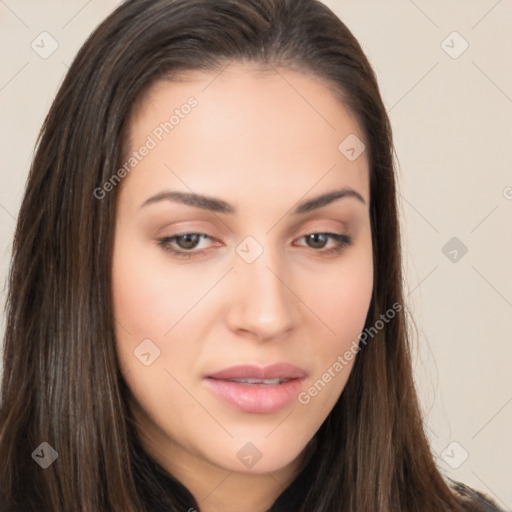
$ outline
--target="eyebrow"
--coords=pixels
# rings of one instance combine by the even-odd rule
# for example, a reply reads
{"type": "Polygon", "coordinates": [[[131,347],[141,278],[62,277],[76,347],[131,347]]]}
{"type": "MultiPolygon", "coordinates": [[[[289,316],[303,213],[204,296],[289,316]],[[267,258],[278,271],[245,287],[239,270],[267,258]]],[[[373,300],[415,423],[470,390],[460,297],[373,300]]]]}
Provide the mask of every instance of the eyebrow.
{"type": "MultiPolygon", "coordinates": [[[[202,195],[194,193],[190,193],[175,191],[169,191],[157,194],[149,198],[142,204],[141,208],[164,200],[181,203],[190,206],[199,208],[218,213],[231,214],[236,213],[236,208],[229,203],[223,200],[209,196],[202,195]]],[[[336,200],[344,198],[354,198],[363,204],[366,204],[364,198],[356,191],[350,188],[344,188],[328,192],[302,202],[298,204],[292,212],[293,215],[302,214],[318,209],[331,203],[336,200]]]]}

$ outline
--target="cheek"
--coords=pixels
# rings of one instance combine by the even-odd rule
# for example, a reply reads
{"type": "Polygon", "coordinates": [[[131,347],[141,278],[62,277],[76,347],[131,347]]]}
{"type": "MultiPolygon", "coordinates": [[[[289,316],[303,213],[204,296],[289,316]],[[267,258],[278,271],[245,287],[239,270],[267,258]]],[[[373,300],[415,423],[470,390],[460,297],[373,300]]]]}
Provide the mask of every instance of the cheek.
{"type": "MultiPolygon", "coordinates": [[[[166,333],[170,331],[179,317],[183,315],[181,302],[175,299],[184,287],[179,278],[171,280],[156,262],[148,259],[148,249],[136,243],[130,243],[129,237],[121,237],[115,242],[112,275],[113,304],[117,349],[122,371],[135,394],[137,386],[147,379],[150,374],[154,385],[158,367],[163,371],[168,350],[166,333]]],[[[154,386],[153,393],[162,387],[154,386]]]]}
{"type": "Polygon", "coordinates": [[[126,236],[116,240],[114,251],[112,274],[113,305],[115,324],[116,347],[122,374],[136,402],[140,404],[147,414],[157,417],[162,408],[162,404],[168,404],[171,399],[179,405],[179,387],[172,378],[171,374],[183,381],[182,376],[177,374],[176,369],[187,368],[194,359],[196,348],[186,343],[178,343],[185,335],[180,329],[186,325],[186,318],[179,322],[198,298],[198,284],[190,285],[190,274],[181,270],[170,272],[166,254],[157,252],[152,244],[143,245],[126,236]],[[180,362],[179,367],[172,363],[179,358],[180,362]]]}
{"type": "Polygon", "coordinates": [[[169,292],[165,293],[165,288],[161,286],[161,282],[156,281],[150,270],[132,269],[127,272],[123,272],[121,267],[114,274],[113,286],[114,294],[114,316],[118,326],[137,337],[143,336],[151,338],[160,337],[172,326],[171,322],[174,316],[173,309],[176,305],[169,301],[167,296],[169,292]]]}
{"type": "MultiPolygon", "coordinates": [[[[118,326],[138,337],[145,337],[162,339],[181,319],[207,289],[207,283],[199,279],[197,272],[193,272],[184,265],[172,268],[163,250],[155,250],[153,244],[131,244],[122,240],[117,245],[114,253],[112,283],[115,320],[118,326]]],[[[121,337],[125,334],[120,328],[121,337]]]]}
{"type": "Polygon", "coordinates": [[[324,346],[329,350],[336,348],[342,348],[362,331],[371,301],[373,285],[373,264],[371,246],[371,242],[365,239],[360,245],[337,262],[322,267],[316,270],[313,281],[303,282],[302,287],[304,295],[307,299],[306,303],[321,321],[324,326],[324,346]]]}
{"type": "Polygon", "coordinates": [[[135,236],[130,237],[128,233],[122,233],[115,242],[112,275],[113,304],[117,352],[122,372],[134,395],[144,403],[149,398],[163,404],[169,397],[169,390],[176,385],[167,371],[183,382],[187,379],[187,372],[192,371],[203,349],[203,330],[216,316],[210,302],[201,300],[212,286],[211,276],[194,270],[191,266],[173,264],[164,250],[156,249],[152,243],[138,241],[135,236]]]}
{"type": "Polygon", "coordinates": [[[373,281],[372,281],[371,267],[367,269],[351,269],[349,273],[339,272],[340,276],[336,281],[330,279],[323,283],[321,277],[317,277],[316,282],[318,290],[315,294],[310,296],[312,308],[323,322],[333,342],[346,339],[346,333],[352,333],[356,330],[362,330],[369,306],[371,298],[373,281]]]}
{"type": "Polygon", "coordinates": [[[314,322],[318,329],[311,331],[311,339],[315,340],[311,348],[311,356],[314,361],[314,373],[308,384],[307,395],[301,403],[306,404],[315,397],[321,395],[310,407],[322,409],[327,412],[332,408],[343,390],[358,353],[359,336],[363,329],[372,297],[373,281],[373,263],[370,239],[338,262],[315,273],[314,286],[302,286],[305,302],[313,313],[320,321],[314,322]]]}

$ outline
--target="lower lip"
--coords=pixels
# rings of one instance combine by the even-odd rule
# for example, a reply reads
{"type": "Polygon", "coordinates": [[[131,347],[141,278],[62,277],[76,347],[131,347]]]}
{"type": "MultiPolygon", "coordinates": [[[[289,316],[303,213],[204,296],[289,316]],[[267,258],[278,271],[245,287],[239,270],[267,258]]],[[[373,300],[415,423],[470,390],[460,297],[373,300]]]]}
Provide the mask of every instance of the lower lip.
{"type": "Polygon", "coordinates": [[[297,378],[286,381],[281,384],[271,385],[258,384],[252,385],[224,380],[219,380],[211,378],[206,378],[205,381],[214,394],[236,409],[243,412],[259,414],[272,413],[277,411],[285,407],[293,402],[299,393],[304,379],[297,378]]]}

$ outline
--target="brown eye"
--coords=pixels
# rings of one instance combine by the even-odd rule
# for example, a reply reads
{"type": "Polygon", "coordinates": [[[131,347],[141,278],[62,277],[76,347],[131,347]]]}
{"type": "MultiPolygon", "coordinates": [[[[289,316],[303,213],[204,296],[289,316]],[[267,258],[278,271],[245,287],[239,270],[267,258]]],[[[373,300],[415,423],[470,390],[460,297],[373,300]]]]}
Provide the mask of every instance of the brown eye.
{"type": "Polygon", "coordinates": [[[305,241],[305,245],[316,252],[321,255],[327,255],[339,253],[352,244],[352,239],[349,235],[325,232],[309,233],[300,238],[305,241]],[[329,248],[329,242],[331,243],[329,248]]]}
{"type": "Polygon", "coordinates": [[[200,240],[201,236],[207,236],[201,234],[195,233],[186,234],[174,237],[176,245],[177,245],[182,249],[194,249],[198,244],[200,240]]]}
{"type": "Polygon", "coordinates": [[[209,247],[200,247],[198,248],[203,240],[209,240],[213,241],[210,236],[203,233],[186,233],[186,234],[170,236],[158,240],[158,245],[164,250],[169,252],[174,256],[178,257],[189,258],[204,253],[209,247]]]}
{"type": "Polygon", "coordinates": [[[318,249],[322,249],[327,244],[329,237],[324,233],[314,233],[310,234],[305,236],[305,237],[308,244],[311,248],[318,249]]]}

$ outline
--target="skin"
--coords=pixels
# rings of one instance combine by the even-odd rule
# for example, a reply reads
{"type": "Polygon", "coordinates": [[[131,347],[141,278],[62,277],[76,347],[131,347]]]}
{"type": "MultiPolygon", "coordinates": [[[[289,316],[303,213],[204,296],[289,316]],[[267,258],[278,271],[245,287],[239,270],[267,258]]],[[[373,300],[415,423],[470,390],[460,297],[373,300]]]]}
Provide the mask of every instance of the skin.
{"type": "MultiPolygon", "coordinates": [[[[275,413],[259,414],[238,411],[213,394],[202,379],[206,374],[246,362],[262,366],[284,361],[305,369],[308,375],[301,390],[308,390],[345,352],[363,329],[371,298],[373,269],[369,198],[369,173],[366,152],[351,162],[337,148],[350,133],[365,140],[356,120],[325,84],[314,77],[291,70],[263,70],[249,64],[233,63],[221,73],[189,72],[178,81],[157,81],[138,103],[130,119],[128,154],[143,145],[155,128],[193,95],[199,103],[123,180],[118,189],[112,280],[117,349],[121,369],[132,395],[132,409],[141,441],[149,453],[192,492],[204,512],[235,511],[260,512],[266,510],[300,470],[305,448],[336,403],[348,379],[354,359],[305,405],[295,401],[275,413]],[[141,207],[148,198],[170,190],[203,194],[224,200],[237,208],[234,214],[213,212],[164,199],[141,207]],[[209,235],[188,252],[204,250],[202,254],[178,259],[157,243],[164,237],[199,232],[209,235]],[[357,191],[365,202],[348,196],[304,214],[292,215],[296,203],[344,187],[357,191]],[[337,245],[335,239],[323,239],[326,247],[311,242],[308,233],[349,234],[353,242],[338,253],[325,253],[337,245]],[[151,339],[161,354],[147,367],[133,353],[143,339],[151,339]],[[248,235],[255,239],[264,252],[249,264],[235,250],[248,235]],[[250,441],[263,456],[253,467],[245,467],[236,453],[250,441]]],[[[175,249],[188,250],[182,239],[169,244],[175,249]]]]}

